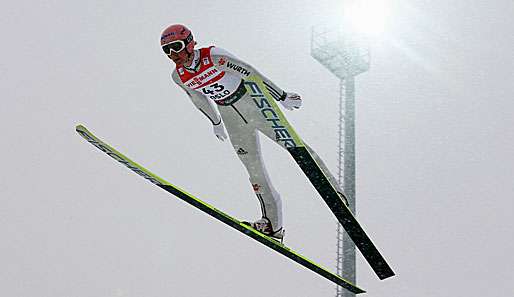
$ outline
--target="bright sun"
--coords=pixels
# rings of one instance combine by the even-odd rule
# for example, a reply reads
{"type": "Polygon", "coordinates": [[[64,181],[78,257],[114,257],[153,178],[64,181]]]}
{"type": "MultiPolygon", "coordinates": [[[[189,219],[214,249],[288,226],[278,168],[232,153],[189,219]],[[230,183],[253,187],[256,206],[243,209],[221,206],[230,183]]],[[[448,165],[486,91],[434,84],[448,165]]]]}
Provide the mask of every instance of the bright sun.
{"type": "Polygon", "coordinates": [[[353,30],[361,33],[373,35],[379,34],[385,32],[386,23],[389,13],[389,7],[386,2],[388,0],[355,0],[346,6],[344,14],[346,19],[353,30]]]}

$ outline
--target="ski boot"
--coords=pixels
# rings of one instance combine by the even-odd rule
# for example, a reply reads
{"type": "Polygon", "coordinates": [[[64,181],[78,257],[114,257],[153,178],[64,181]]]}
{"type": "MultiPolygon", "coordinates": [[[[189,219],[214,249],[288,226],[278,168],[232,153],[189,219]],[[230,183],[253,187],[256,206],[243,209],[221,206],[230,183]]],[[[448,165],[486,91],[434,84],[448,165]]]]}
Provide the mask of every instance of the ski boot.
{"type": "Polygon", "coordinates": [[[282,243],[284,238],[285,232],[284,228],[281,227],[281,228],[275,231],[274,232],[270,221],[268,218],[264,217],[252,223],[245,221],[240,222],[245,225],[249,226],[258,231],[269,237],[282,243]]]}

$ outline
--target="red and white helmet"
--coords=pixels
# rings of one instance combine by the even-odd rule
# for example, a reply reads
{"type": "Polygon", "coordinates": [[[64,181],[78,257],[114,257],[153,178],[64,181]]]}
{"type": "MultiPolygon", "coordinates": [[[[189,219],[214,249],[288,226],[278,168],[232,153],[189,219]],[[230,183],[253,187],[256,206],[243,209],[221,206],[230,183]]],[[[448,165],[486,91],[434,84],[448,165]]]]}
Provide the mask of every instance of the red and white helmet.
{"type": "Polygon", "coordinates": [[[192,53],[194,49],[196,43],[194,39],[191,31],[185,26],[181,24],[175,24],[168,27],[162,32],[160,42],[162,49],[168,56],[171,52],[180,53],[183,49],[187,49],[187,53],[192,53]]]}

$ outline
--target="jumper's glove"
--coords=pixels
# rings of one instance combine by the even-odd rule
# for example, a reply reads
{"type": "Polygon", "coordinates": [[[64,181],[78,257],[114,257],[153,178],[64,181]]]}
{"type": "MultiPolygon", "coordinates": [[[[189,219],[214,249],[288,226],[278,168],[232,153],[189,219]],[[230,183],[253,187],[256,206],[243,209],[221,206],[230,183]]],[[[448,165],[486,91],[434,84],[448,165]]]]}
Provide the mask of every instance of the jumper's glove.
{"type": "Polygon", "coordinates": [[[220,120],[221,121],[217,124],[214,124],[213,127],[213,131],[216,136],[220,141],[224,141],[227,137],[227,136],[223,122],[220,120]]]}
{"type": "Polygon", "coordinates": [[[286,92],[284,97],[279,100],[279,101],[284,107],[285,108],[289,110],[298,109],[300,108],[302,104],[302,100],[299,94],[292,92],[286,92]]]}

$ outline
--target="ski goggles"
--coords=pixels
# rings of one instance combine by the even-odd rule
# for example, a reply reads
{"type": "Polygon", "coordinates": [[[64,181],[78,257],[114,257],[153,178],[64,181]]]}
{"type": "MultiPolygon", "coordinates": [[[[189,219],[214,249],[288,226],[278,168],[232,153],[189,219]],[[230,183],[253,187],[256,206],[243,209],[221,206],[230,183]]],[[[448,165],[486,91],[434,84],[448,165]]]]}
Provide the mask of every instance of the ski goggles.
{"type": "Polygon", "coordinates": [[[177,53],[181,52],[192,40],[193,38],[192,34],[189,34],[188,37],[187,36],[185,40],[176,40],[166,44],[162,45],[162,48],[164,52],[169,56],[172,52],[177,53]]]}

